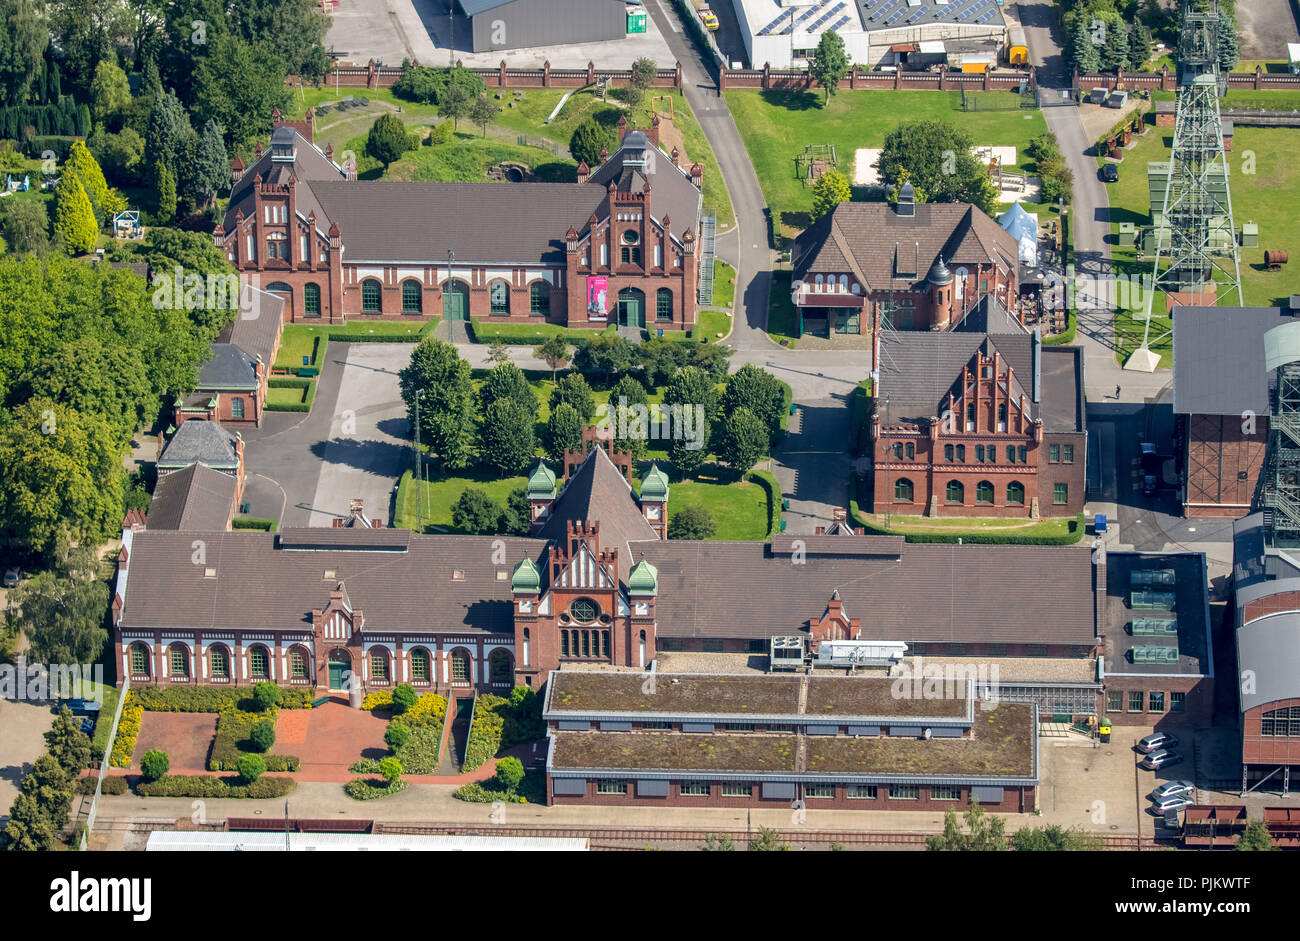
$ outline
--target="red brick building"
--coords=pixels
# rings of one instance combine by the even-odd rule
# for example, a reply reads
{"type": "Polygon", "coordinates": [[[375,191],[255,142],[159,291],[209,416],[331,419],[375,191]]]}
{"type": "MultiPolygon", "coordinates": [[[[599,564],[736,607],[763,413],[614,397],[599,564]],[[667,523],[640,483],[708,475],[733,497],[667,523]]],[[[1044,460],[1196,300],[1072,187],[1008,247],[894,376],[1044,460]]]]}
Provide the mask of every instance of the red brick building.
{"type": "Polygon", "coordinates": [[[673,330],[688,330],[696,323],[697,247],[702,200],[702,167],[681,165],[678,153],[660,150],[658,122],[643,131],[620,126],[620,148],[595,168],[579,165],[577,183],[466,183],[357,181],[354,165],[339,166],[295,127],[280,123],[272,132],[271,146],[249,168],[238,167],[226,217],[214,232],[214,240],[244,277],[258,276],[262,287],[285,298],[285,321],[297,322],[440,317],[522,323],[541,322],[584,327],[615,323],[673,330]]]}
{"type": "Polygon", "coordinates": [[[1009,517],[1074,516],[1081,512],[1086,498],[1086,435],[1081,350],[1076,347],[1045,347],[1015,323],[1007,333],[885,331],[881,344],[881,367],[876,385],[869,435],[872,459],[868,505],[873,513],[937,516],[1009,517]]]}
{"type": "Polygon", "coordinates": [[[910,185],[904,185],[896,206],[875,202],[848,202],[839,205],[798,237],[792,250],[794,303],[799,310],[802,328],[827,337],[832,333],[879,336],[883,321],[896,331],[952,330],[987,297],[1016,313],[1019,277],[1019,248],[1016,239],[974,205],[951,203],[915,203],[910,185]]]}

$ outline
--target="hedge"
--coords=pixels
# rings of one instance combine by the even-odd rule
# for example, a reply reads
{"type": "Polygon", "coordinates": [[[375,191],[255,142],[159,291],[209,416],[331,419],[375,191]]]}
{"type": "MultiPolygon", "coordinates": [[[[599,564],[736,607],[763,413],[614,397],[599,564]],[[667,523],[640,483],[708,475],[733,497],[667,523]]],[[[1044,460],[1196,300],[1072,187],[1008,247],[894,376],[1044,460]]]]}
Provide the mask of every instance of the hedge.
{"type": "Polygon", "coordinates": [[[331,331],[330,336],[331,342],[354,343],[372,342],[377,343],[416,343],[423,334],[423,331],[411,334],[365,333],[357,333],[342,331],[331,331]]]}
{"type": "Polygon", "coordinates": [[[760,470],[753,470],[748,477],[764,489],[767,501],[768,517],[768,538],[779,532],[782,510],[782,491],[779,483],[770,471],[760,470]]]}
{"type": "Polygon", "coordinates": [[[434,725],[427,725],[413,728],[407,741],[399,748],[393,751],[393,755],[398,759],[405,774],[433,774],[438,767],[440,742],[442,733],[442,724],[434,725]]]}
{"type": "Polygon", "coordinates": [[[133,689],[128,696],[128,702],[124,704],[118,726],[117,736],[111,752],[110,766],[129,769],[136,744],[145,707],[136,700],[136,693],[133,689]]]}
{"type": "Polygon", "coordinates": [[[527,772],[523,781],[515,791],[504,791],[485,786],[496,783],[494,778],[484,782],[471,782],[456,789],[451,795],[455,798],[466,802],[481,803],[492,803],[496,801],[507,803],[526,804],[531,803],[544,804],[546,800],[545,791],[545,776],[537,772],[527,772]]]}
{"type": "Polygon", "coordinates": [[[135,787],[137,795],[144,797],[218,798],[258,799],[283,797],[296,789],[296,782],[290,778],[261,777],[251,784],[245,784],[239,776],[220,777],[205,775],[167,775],[152,783],[141,781],[135,787]]]}
{"type": "Polygon", "coordinates": [[[1067,329],[1060,334],[1042,339],[1042,345],[1047,346],[1072,345],[1076,339],[1077,325],[1077,315],[1073,309],[1067,309],[1067,329]]]}
{"type": "MultiPolygon", "coordinates": [[[[1084,515],[1080,514],[1076,519],[1069,521],[1068,533],[1054,536],[1015,535],[1014,531],[1003,533],[992,532],[988,533],[902,533],[906,543],[943,544],[985,545],[1066,546],[1077,544],[1085,533],[1086,523],[1084,515]]],[[[850,484],[849,514],[854,527],[863,527],[868,535],[897,535],[898,533],[871,524],[861,516],[857,500],[852,494],[852,484],[850,484]]]]}
{"type": "MultiPolygon", "coordinates": [[[[103,780],[101,794],[114,796],[124,794],[128,789],[128,781],[126,777],[121,775],[106,775],[103,780]]],[[[87,795],[93,795],[96,789],[98,779],[97,775],[94,774],[78,779],[76,788],[78,794],[87,795]]]]}
{"type": "Polygon", "coordinates": [[[348,796],[359,801],[364,801],[393,796],[405,790],[408,786],[408,782],[401,779],[391,783],[385,780],[379,782],[374,779],[356,778],[346,783],[344,789],[348,796]]]}
{"type": "Polygon", "coordinates": [[[540,320],[536,323],[523,323],[511,322],[495,323],[474,317],[469,320],[474,342],[485,344],[497,339],[507,345],[538,345],[553,335],[560,335],[575,344],[580,340],[615,329],[617,327],[595,328],[566,328],[540,320]]]}
{"type": "Polygon", "coordinates": [[[464,759],[462,763],[462,772],[473,771],[495,756],[501,745],[502,734],[504,727],[504,719],[498,710],[503,706],[508,705],[508,700],[490,693],[480,693],[475,702],[473,719],[468,736],[464,759]]]}
{"type": "Polygon", "coordinates": [[[245,517],[237,517],[231,520],[232,530],[255,530],[273,533],[277,531],[278,525],[276,521],[272,519],[245,517]]]}
{"type": "Polygon", "coordinates": [[[274,720],[277,711],[257,712],[244,711],[231,704],[219,714],[216,735],[213,740],[209,757],[209,771],[228,771],[235,770],[239,760],[247,754],[256,754],[266,762],[266,771],[298,771],[302,764],[297,756],[262,753],[252,749],[242,749],[239,744],[249,740],[254,724],[265,719],[274,720]]]}
{"type": "MultiPolygon", "coordinates": [[[[185,686],[162,687],[150,685],[133,688],[130,693],[131,701],[138,702],[147,711],[173,712],[220,713],[223,709],[247,705],[247,711],[254,711],[251,687],[219,687],[185,686]]],[[[287,688],[281,687],[280,709],[309,709],[315,697],[315,689],[299,687],[287,688]]]]}
{"type": "MultiPolygon", "coordinates": [[[[102,761],[106,753],[111,747],[109,736],[112,731],[112,722],[110,718],[106,721],[100,721],[96,723],[91,747],[92,761],[97,765],[102,761]]],[[[105,687],[102,705],[101,716],[106,718],[116,714],[116,706],[121,693],[117,687],[105,687]]]]}
{"type": "Polygon", "coordinates": [[[268,380],[268,388],[275,388],[302,389],[301,401],[295,402],[274,402],[268,397],[265,408],[269,411],[306,413],[310,411],[313,404],[316,391],[316,383],[315,379],[288,377],[273,377],[268,380]]]}

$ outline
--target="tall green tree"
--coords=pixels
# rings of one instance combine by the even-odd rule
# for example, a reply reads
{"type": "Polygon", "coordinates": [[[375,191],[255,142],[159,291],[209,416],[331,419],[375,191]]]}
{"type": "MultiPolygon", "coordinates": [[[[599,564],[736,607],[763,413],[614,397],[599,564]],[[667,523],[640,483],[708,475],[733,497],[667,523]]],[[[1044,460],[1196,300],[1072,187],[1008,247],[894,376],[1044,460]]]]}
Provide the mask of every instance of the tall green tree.
{"type": "Polygon", "coordinates": [[[1099,71],[1101,67],[1100,45],[1094,42],[1094,35],[1091,24],[1091,18],[1079,14],[1074,20],[1069,32],[1069,40],[1066,52],[1067,61],[1082,74],[1093,74],[1099,71]]]}
{"type": "Polygon", "coordinates": [[[570,356],[568,343],[561,334],[552,334],[532,349],[534,357],[543,361],[552,369],[552,382],[555,383],[557,369],[569,364],[570,356]]]}
{"type": "Polygon", "coordinates": [[[81,720],[73,715],[65,705],[60,711],[50,729],[44,735],[49,753],[65,771],[74,777],[91,764],[91,741],[88,735],[81,730],[81,720]]]}
{"type": "Polygon", "coordinates": [[[89,0],[47,0],[46,6],[53,42],[60,51],[64,75],[70,88],[62,89],[80,100],[89,100],[89,88],[99,62],[113,57],[115,5],[89,0]]]}
{"type": "Polygon", "coordinates": [[[1221,13],[1217,38],[1217,43],[1219,66],[1222,71],[1229,72],[1236,67],[1239,61],[1239,49],[1238,34],[1235,17],[1231,12],[1221,13]]]}
{"type": "Polygon", "coordinates": [[[1151,54],[1151,44],[1146,27],[1139,21],[1135,21],[1129,32],[1129,51],[1128,55],[1130,66],[1134,71],[1139,70],[1149,61],[1151,54]]]}
{"type": "Polygon", "coordinates": [[[574,358],[574,367],[584,374],[593,373],[610,379],[631,367],[633,359],[632,345],[623,337],[613,332],[601,332],[583,341],[579,346],[574,358]]]}
{"type": "Polygon", "coordinates": [[[843,38],[837,33],[831,30],[823,32],[813,55],[809,60],[809,72],[823,87],[825,92],[824,105],[829,103],[829,98],[837,93],[839,82],[850,73],[851,65],[843,38]]]}
{"type": "Polygon", "coordinates": [[[664,391],[664,405],[679,405],[684,411],[699,406],[703,409],[703,421],[695,441],[683,437],[672,439],[668,447],[669,457],[680,477],[684,479],[695,475],[703,465],[710,451],[711,425],[718,412],[718,396],[712,380],[703,370],[693,366],[684,366],[670,381],[664,391]]]}
{"type": "Polygon", "coordinates": [[[268,119],[274,110],[288,107],[292,93],[285,83],[286,66],[273,41],[249,43],[227,35],[220,35],[209,44],[210,51],[199,59],[193,72],[190,107],[200,120],[214,119],[224,128],[227,141],[233,148],[240,149],[265,133],[268,119]]]}
{"type": "Polygon", "coordinates": [[[529,409],[514,397],[506,397],[491,403],[483,412],[481,432],[481,457],[485,463],[503,477],[521,474],[532,464],[537,447],[535,432],[536,402],[529,409]]]}
{"type": "Polygon", "coordinates": [[[144,162],[151,168],[159,164],[167,168],[175,180],[185,139],[194,134],[189,118],[178,98],[168,91],[155,99],[150,110],[145,137],[144,162]]]}
{"type": "Polygon", "coordinates": [[[554,461],[562,461],[566,451],[581,449],[583,424],[578,412],[566,402],[561,401],[552,410],[547,422],[546,449],[547,455],[554,461]]]}
{"type": "Polygon", "coordinates": [[[485,414],[490,407],[498,401],[511,400],[516,402],[535,417],[538,405],[536,397],[521,369],[512,362],[508,361],[499,364],[489,371],[478,391],[479,407],[480,413],[485,414]]]}
{"type": "Polygon", "coordinates": [[[612,420],[622,426],[615,428],[614,446],[618,449],[629,451],[635,459],[643,456],[648,446],[649,422],[645,421],[644,426],[637,420],[638,406],[647,410],[649,402],[647,390],[635,376],[625,374],[611,389],[609,400],[612,420]]]}
{"type": "Polygon", "coordinates": [[[499,116],[501,108],[486,94],[477,98],[471,106],[468,118],[481,128],[483,137],[486,138],[486,127],[499,116]]]}
{"type": "Polygon", "coordinates": [[[413,148],[413,142],[404,125],[395,114],[387,113],[380,116],[371,127],[366,139],[366,153],[370,156],[384,164],[385,173],[392,163],[400,159],[402,155],[413,148]]]}
{"type": "Polygon", "coordinates": [[[453,130],[458,129],[458,123],[460,119],[468,117],[475,99],[466,88],[461,85],[452,83],[448,85],[438,101],[438,114],[445,119],[451,119],[453,123],[453,130]]]}
{"type": "Polygon", "coordinates": [[[944,832],[927,838],[927,848],[932,851],[1002,851],[1008,848],[1005,832],[1005,820],[1000,817],[990,817],[973,801],[964,815],[965,830],[953,809],[946,812],[944,832]]]}
{"type": "Polygon", "coordinates": [[[10,252],[18,254],[31,253],[43,256],[49,248],[49,233],[50,221],[44,202],[32,199],[8,198],[0,207],[0,232],[8,245],[10,252]]]}
{"type": "Polygon", "coordinates": [[[205,208],[213,203],[221,191],[228,187],[230,179],[230,164],[221,127],[215,120],[209,119],[205,124],[199,140],[194,168],[195,203],[205,208]]]}
{"type": "Polygon", "coordinates": [[[572,158],[580,162],[585,162],[591,168],[597,167],[601,161],[600,155],[602,150],[612,152],[617,145],[617,140],[613,129],[596,121],[594,117],[589,116],[578,125],[571,136],[569,145],[572,158]]]}
{"type": "Polygon", "coordinates": [[[174,176],[165,163],[161,162],[154,164],[153,172],[156,209],[155,217],[158,223],[164,225],[172,220],[175,216],[178,202],[176,182],[174,176]]]}
{"type": "Polygon", "coordinates": [[[780,430],[780,421],[784,400],[784,390],[779,379],[754,364],[746,364],[728,378],[720,405],[724,414],[732,414],[739,409],[743,408],[762,421],[770,437],[773,441],[780,430]]]}
{"type": "Polygon", "coordinates": [[[465,468],[470,462],[473,437],[473,396],[470,364],[460,358],[454,345],[431,337],[427,337],[415,347],[410,364],[399,373],[399,386],[413,428],[416,422],[416,399],[419,395],[419,422],[422,439],[442,460],[445,466],[452,469],[465,468]]]}
{"type": "Polygon", "coordinates": [[[0,106],[15,106],[25,103],[43,64],[43,55],[49,43],[50,33],[41,4],[30,0],[0,0],[0,106]]]}
{"type": "Polygon", "coordinates": [[[769,446],[767,430],[763,421],[746,408],[741,407],[729,412],[724,420],[717,447],[719,455],[734,470],[744,477],[767,451],[769,446]]]}
{"type": "Polygon", "coordinates": [[[452,506],[451,513],[453,527],[464,533],[485,535],[498,533],[504,512],[502,507],[488,496],[485,491],[474,487],[466,487],[452,506]]]}
{"type": "Polygon", "coordinates": [[[101,226],[126,207],[125,199],[117,192],[109,187],[100,166],[83,141],[74,141],[64,165],[64,173],[74,173],[80,180],[95,214],[97,226],[101,226]]]}
{"type": "Polygon", "coordinates": [[[57,840],[57,831],[45,809],[32,794],[20,792],[12,805],[9,819],[4,830],[8,850],[23,852],[44,852],[53,848],[57,840]]]}
{"type": "Polygon", "coordinates": [[[989,181],[987,168],[971,153],[972,139],[966,131],[944,121],[926,120],[901,124],[886,136],[881,154],[876,164],[882,183],[893,188],[905,180],[912,182],[927,199],[936,202],[971,202],[987,214],[994,213],[998,193],[989,181]]]}
{"type": "Polygon", "coordinates": [[[813,200],[812,219],[816,221],[834,210],[836,206],[851,199],[852,192],[848,178],[843,174],[833,170],[822,174],[813,187],[813,200]]]}
{"type": "Polygon", "coordinates": [[[1239,851],[1272,851],[1277,849],[1266,824],[1262,819],[1249,820],[1240,837],[1235,849],[1239,851]]]}
{"type": "Polygon", "coordinates": [[[70,255],[84,254],[94,249],[98,239],[98,228],[91,202],[78,176],[71,172],[66,172],[61,176],[55,191],[55,217],[54,230],[64,249],[70,255]]]}
{"type": "Polygon", "coordinates": [[[1122,19],[1116,14],[1111,14],[1103,19],[1106,31],[1106,38],[1101,50],[1101,67],[1107,70],[1128,69],[1130,63],[1129,56],[1130,44],[1127,29],[1122,19]]]}
{"type": "Polygon", "coordinates": [[[560,403],[567,403],[577,412],[584,426],[589,424],[595,415],[596,407],[594,393],[584,376],[578,372],[571,372],[560,378],[552,392],[550,407],[553,412],[560,403]]]}

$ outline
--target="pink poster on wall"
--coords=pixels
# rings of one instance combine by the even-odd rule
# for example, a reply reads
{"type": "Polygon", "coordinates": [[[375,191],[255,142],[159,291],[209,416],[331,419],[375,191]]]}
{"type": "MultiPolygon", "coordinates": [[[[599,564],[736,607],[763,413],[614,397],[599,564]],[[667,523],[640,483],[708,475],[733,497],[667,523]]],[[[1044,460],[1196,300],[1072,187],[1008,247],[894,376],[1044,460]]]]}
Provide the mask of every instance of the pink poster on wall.
{"type": "Polygon", "coordinates": [[[587,278],[588,312],[591,319],[601,319],[607,317],[608,313],[607,300],[608,278],[603,276],[591,276],[587,278]]]}

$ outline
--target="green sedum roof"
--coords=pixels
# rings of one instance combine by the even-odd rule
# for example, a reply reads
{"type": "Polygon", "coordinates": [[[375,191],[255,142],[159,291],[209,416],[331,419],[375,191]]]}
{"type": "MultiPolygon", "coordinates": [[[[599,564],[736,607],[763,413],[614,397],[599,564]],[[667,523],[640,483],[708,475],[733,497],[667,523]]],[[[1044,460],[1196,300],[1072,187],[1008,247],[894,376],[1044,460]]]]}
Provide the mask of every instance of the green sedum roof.
{"type": "Polygon", "coordinates": [[[628,576],[628,585],[629,595],[648,595],[652,596],[657,594],[657,570],[653,565],[643,558],[640,562],[631,569],[628,576]]]}
{"type": "Polygon", "coordinates": [[[525,558],[516,567],[512,576],[512,592],[521,593],[534,593],[540,591],[540,574],[531,559],[525,558]]]}
{"type": "Polygon", "coordinates": [[[530,498],[547,498],[554,499],[556,495],[556,475],[540,460],[537,467],[529,478],[527,484],[527,493],[530,498]]]}
{"type": "Polygon", "coordinates": [[[656,464],[653,464],[643,480],[640,491],[640,497],[644,500],[667,500],[669,492],[669,479],[665,472],[658,468],[656,464]]]}

